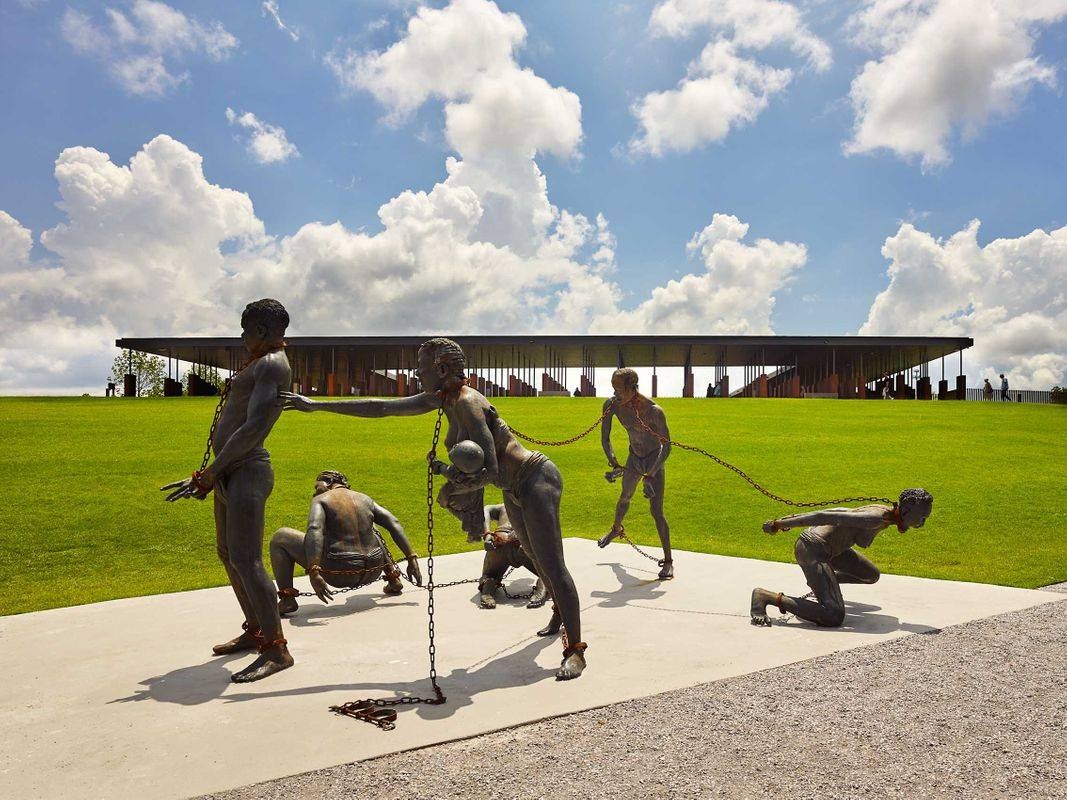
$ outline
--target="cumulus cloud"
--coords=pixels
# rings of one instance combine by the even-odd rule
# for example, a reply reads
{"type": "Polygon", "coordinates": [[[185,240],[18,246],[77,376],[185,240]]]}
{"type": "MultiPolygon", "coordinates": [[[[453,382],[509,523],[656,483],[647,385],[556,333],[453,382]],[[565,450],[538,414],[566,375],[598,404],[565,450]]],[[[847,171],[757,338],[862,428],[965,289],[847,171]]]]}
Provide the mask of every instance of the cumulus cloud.
{"type": "Polygon", "coordinates": [[[829,46],[807,28],[797,7],[781,0],[663,0],[653,10],[649,25],[652,35],[681,38],[706,30],[714,37],[688,66],[686,75],[674,89],[648,93],[630,108],[640,127],[629,143],[629,154],[661,156],[670,151],[688,151],[725,138],[731,131],[755,120],[768,104],[773,95],[784,90],[793,78],[792,69],[778,69],[741,54],[742,50],[759,52],[773,47],[787,47],[811,69],[824,72],[833,63],[829,46]]]}
{"type": "Polygon", "coordinates": [[[738,47],[756,50],[762,50],[777,45],[787,46],[816,70],[823,71],[832,65],[832,55],[829,46],[806,27],[799,9],[791,3],[780,0],[663,0],[653,10],[649,25],[653,33],[676,38],[684,37],[705,29],[726,33],[738,47]]]}
{"type": "Polygon", "coordinates": [[[950,161],[950,143],[955,133],[972,138],[993,118],[1012,116],[1034,86],[1056,87],[1056,70],[1034,53],[1038,35],[1045,28],[1067,16],[1067,0],[1020,2],[1013,0],[870,0],[852,17],[848,26],[856,43],[874,51],[877,57],[867,62],[852,83],[849,96],[856,117],[852,137],[845,147],[847,153],[865,153],[885,149],[904,159],[920,159],[924,168],[936,167],[950,161]]]}
{"type": "Polygon", "coordinates": [[[218,22],[203,23],[157,0],[135,0],[126,12],[108,7],[105,12],[106,22],[99,22],[84,13],[72,8],[67,9],[61,21],[61,33],[76,53],[97,59],[106,65],[111,75],[129,94],[146,97],[160,97],[189,78],[187,72],[175,72],[174,63],[199,52],[214,61],[225,60],[238,45],[237,39],[218,22]]]}
{"type": "Polygon", "coordinates": [[[227,121],[232,125],[236,125],[248,132],[247,149],[260,164],[283,162],[300,155],[297,147],[288,140],[284,128],[263,122],[250,112],[237,113],[229,106],[226,110],[227,121]]]}
{"type": "Polygon", "coordinates": [[[409,20],[403,37],[382,51],[333,53],[325,60],[346,89],[370,92],[384,108],[387,123],[400,126],[420,105],[434,98],[444,102],[445,141],[460,156],[447,159],[448,187],[470,187],[483,208],[473,236],[528,257],[535,254],[561,215],[548,199],[547,182],[535,158],[545,153],[564,158],[577,158],[582,136],[580,99],[564,87],[555,87],[516,61],[517,52],[526,40],[526,29],[517,14],[505,13],[489,0],[456,0],[442,10],[422,6],[409,20]]]}
{"type": "Polygon", "coordinates": [[[698,59],[689,65],[688,76],[679,83],[677,89],[647,94],[631,109],[641,128],[641,135],[630,142],[630,153],[662,156],[668,151],[690,151],[708,143],[724,139],[730,131],[753,121],[767,106],[772,95],[785,89],[792,78],[791,70],[774,68],[737,56],[733,43],[721,40],[706,46],[698,59]]]}
{"type": "Polygon", "coordinates": [[[972,336],[975,347],[966,353],[972,379],[1007,374],[1013,387],[1046,389],[1055,384],[1064,385],[1067,366],[1067,226],[1048,232],[1039,229],[1018,238],[996,239],[983,247],[978,243],[979,221],[974,220],[964,229],[942,241],[908,223],[902,224],[895,235],[887,238],[881,252],[888,261],[889,286],[875,298],[860,334],[908,334],[972,336]]]}
{"type": "Polygon", "coordinates": [[[277,296],[293,311],[293,333],[408,333],[428,330],[477,331],[583,331],[592,316],[613,309],[619,293],[607,276],[612,266],[612,240],[606,220],[563,211],[535,253],[527,257],[476,237],[485,210],[475,190],[443,181],[428,191],[405,191],[380,207],[378,233],[352,231],[339,223],[308,222],[289,237],[268,236],[247,194],[211,183],[204,175],[201,156],[163,134],[150,141],[125,166],[88,147],[68,148],[57,160],[55,173],[66,221],[39,235],[47,257],[31,260],[32,233],[8,214],[0,214],[0,391],[75,390],[97,386],[110,367],[117,336],[233,334],[243,304],[258,296],[277,296]]]}
{"type": "Polygon", "coordinates": [[[688,274],[653,290],[650,298],[632,310],[605,315],[594,321],[590,331],[604,333],[640,332],[658,334],[772,334],[771,319],[776,293],[785,287],[793,276],[807,261],[806,247],[801,244],[760,239],[751,244],[743,242],[750,227],[733,215],[714,214],[710,224],[694,235],[687,246],[688,252],[702,261],[705,270],[697,274],[688,274]]]}
{"type": "Polygon", "coordinates": [[[278,3],[274,0],[264,0],[261,6],[261,13],[270,16],[274,21],[278,29],[287,34],[294,42],[299,41],[299,33],[295,30],[287,26],[281,18],[278,3]]]}

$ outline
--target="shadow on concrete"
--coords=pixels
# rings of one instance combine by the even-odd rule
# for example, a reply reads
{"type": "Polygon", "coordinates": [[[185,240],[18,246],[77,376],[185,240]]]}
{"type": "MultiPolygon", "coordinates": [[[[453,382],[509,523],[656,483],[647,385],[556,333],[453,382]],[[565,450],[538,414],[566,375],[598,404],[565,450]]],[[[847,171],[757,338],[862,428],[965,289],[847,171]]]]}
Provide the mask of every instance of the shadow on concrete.
{"type": "Polygon", "coordinates": [[[418,605],[417,601],[378,602],[389,596],[383,595],[351,594],[343,603],[335,601],[327,605],[316,599],[304,598],[297,612],[282,618],[297,627],[318,627],[324,625],[328,619],[356,613],[365,613],[373,610],[418,605]]]}
{"type": "Polygon", "coordinates": [[[231,670],[226,666],[236,660],[248,661],[255,656],[255,652],[244,652],[225,656],[216,656],[203,663],[176,669],[162,675],[144,679],[139,683],[146,688],[136,689],[134,694],[109,701],[108,704],[135,702],[147,700],[190,706],[198,705],[218,699],[230,684],[231,670]]]}
{"type": "MultiPolygon", "coordinates": [[[[311,686],[275,692],[224,694],[227,688],[234,686],[230,679],[231,671],[226,665],[236,660],[249,661],[256,653],[246,653],[215,657],[203,663],[173,670],[165,674],[144,679],[140,682],[143,687],[129,696],[110,700],[108,704],[153,700],[157,702],[193,706],[221,699],[228,703],[282,696],[290,696],[341,691],[381,690],[389,694],[432,696],[428,678],[410,682],[376,682],[311,686]]],[[[541,650],[558,642],[558,637],[527,637],[522,640],[465,668],[454,669],[449,675],[439,677],[439,682],[448,697],[446,707],[419,705],[419,715],[429,719],[443,718],[451,715],[458,708],[472,704],[474,695],[486,690],[527,685],[555,676],[555,669],[539,667],[534,659],[541,650]],[[508,656],[495,660],[495,656],[527,641],[528,645],[508,656]]]]}
{"type": "MultiPolygon", "coordinates": [[[[524,647],[505,657],[489,661],[476,662],[477,669],[470,667],[456,668],[446,675],[439,675],[438,682],[448,701],[443,705],[403,705],[395,707],[399,714],[411,713],[428,720],[447,719],[461,708],[472,705],[475,697],[481,692],[529,685],[553,678],[557,669],[540,667],[535,660],[539,652],[547,647],[557,645],[557,637],[537,637],[524,647]]],[[[428,677],[408,682],[359,682],[312,686],[272,692],[230,694],[221,698],[225,703],[242,702],[264,698],[309,695],[345,691],[353,694],[344,701],[362,699],[362,693],[369,691],[384,693],[385,697],[403,697],[407,696],[432,697],[432,690],[428,677]]]]}
{"type": "Polygon", "coordinates": [[[651,579],[641,579],[631,575],[631,571],[645,571],[626,567],[619,563],[607,562],[601,562],[596,566],[609,566],[612,570],[620,585],[618,589],[609,592],[599,590],[591,592],[590,597],[601,600],[596,605],[606,608],[620,608],[631,604],[635,601],[644,601],[653,600],[667,593],[662,587],[665,582],[657,578],[651,579]]]}
{"type": "Polygon", "coordinates": [[[880,606],[845,600],[846,615],[843,623],[839,628],[824,627],[792,616],[774,619],[775,624],[802,627],[823,632],[832,632],[839,631],[869,634],[883,634],[900,630],[912,633],[932,633],[941,630],[933,626],[902,622],[893,615],[873,613],[882,610],[880,606]]]}

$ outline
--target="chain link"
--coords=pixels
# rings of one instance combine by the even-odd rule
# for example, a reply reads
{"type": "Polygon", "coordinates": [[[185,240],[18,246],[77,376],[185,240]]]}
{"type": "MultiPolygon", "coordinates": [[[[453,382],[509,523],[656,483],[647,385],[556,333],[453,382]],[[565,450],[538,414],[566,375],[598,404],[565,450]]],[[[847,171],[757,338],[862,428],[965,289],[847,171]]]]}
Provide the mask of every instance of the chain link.
{"type": "Polygon", "coordinates": [[[588,435],[600,425],[613,411],[613,402],[607,408],[593,424],[579,434],[563,440],[555,441],[542,440],[530,437],[522,433],[509,424],[508,426],[513,434],[520,439],[539,446],[549,446],[553,447],[570,445],[580,440],[588,435]]]}
{"type": "Polygon", "coordinates": [[[527,592],[513,594],[509,592],[503,582],[515,571],[516,567],[509,567],[499,581],[499,585],[504,594],[508,599],[515,600],[527,600],[533,597],[536,590],[536,580],[533,588],[527,592]]]}
{"type": "Polygon", "coordinates": [[[427,570],[428,577],[427,591],[429,677],[435,697],[367,698],[329,707],[331,712],[373,723],[383,730],[393,730],[395,715],[384,715],[374,709],[420,704],[439,705],[446,703],[446,697],[437,682],[434,609],[434,555],[433,468],[432,463],[435,458],[440,438],[444,411],[443,404],[438,411],[431,448],[427,462],[427,570]]]}
{"type": "Polygon", "coordinates": [[[744,471],[738,467],[701,448],[676,442],[654,430],[645,422],[636,404],[631,404],[637,420],[642,427],[664,444],[668,444],[673,447],[702,455],[739,476],[767,498],[785,505],[801,508],[817,508],[857,502],[877,502],[896,506],[896,501],[879,497],[850,497],[821,501],[810,502],[790,500],[768,490],[752,478],[744,471]]]}
{"type": "Polygon", "coordinates": [[[640,547],[628,537],[624,530],[619,530],[614,536],[627,544],[643,557],[656,563],[660,568],[664,567],[666,563],[665,559],[659,559],[644,550],[640,547]]]}
{"type": "Polygon", "coordinates": [[[203,457],[198,472],[204,472],[210,460],[215,432],[225,404],[228,398],[232,383],[257,357],[253,356],[248,359],[229,377],[225,379],[208,433],[203,457]]]}

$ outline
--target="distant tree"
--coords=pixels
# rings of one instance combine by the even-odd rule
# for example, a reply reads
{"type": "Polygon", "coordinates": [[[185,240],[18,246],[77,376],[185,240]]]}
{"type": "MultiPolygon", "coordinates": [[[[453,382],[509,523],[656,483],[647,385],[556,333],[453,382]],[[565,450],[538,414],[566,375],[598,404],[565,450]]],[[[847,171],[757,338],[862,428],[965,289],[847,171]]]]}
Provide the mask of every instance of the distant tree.
{"type": "Polygon", "coordinates": [[[220,392],[224,381],[216,368],[198,364],[192,364],[185,372],[183,376],[182,381],[188,389],[188,382],[190,374],[195,374],[204,382],[211,385],[215,388],[216,393],[220,392]]]}
{"type": "Polygon", "coordinates": [[[124,375],[130,372],[136,377],[136,397],[163,397],[163,385],[166,374],[166,362],[161,357],[135,351],[125,350],[115,357],[111,372],[111,379],[122,389],[124,375]]]}

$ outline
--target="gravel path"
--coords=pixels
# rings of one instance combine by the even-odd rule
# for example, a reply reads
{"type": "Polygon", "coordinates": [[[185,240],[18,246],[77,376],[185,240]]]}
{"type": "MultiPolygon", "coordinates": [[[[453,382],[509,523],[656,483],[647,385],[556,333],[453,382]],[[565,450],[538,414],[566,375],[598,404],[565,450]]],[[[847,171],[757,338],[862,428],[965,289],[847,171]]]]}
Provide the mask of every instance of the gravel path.
{"type": "MultiPolygon", "coordinates": [[[[1067,603],[1063,602],[839,653],[772,670],[698,686],[452,743],[296,776],[209,797],[219,800],[307,800],[311,798],[514,798],[518,800],[565,797],[625,799],[731,797],[788,798],[1057,798],[1067,797],[1067,603]]],[[[316,735],[313,728],[294,720],[294,735],[316,735]]],[[[596,679],[594,664],[584,680],[596,679]]]]}

